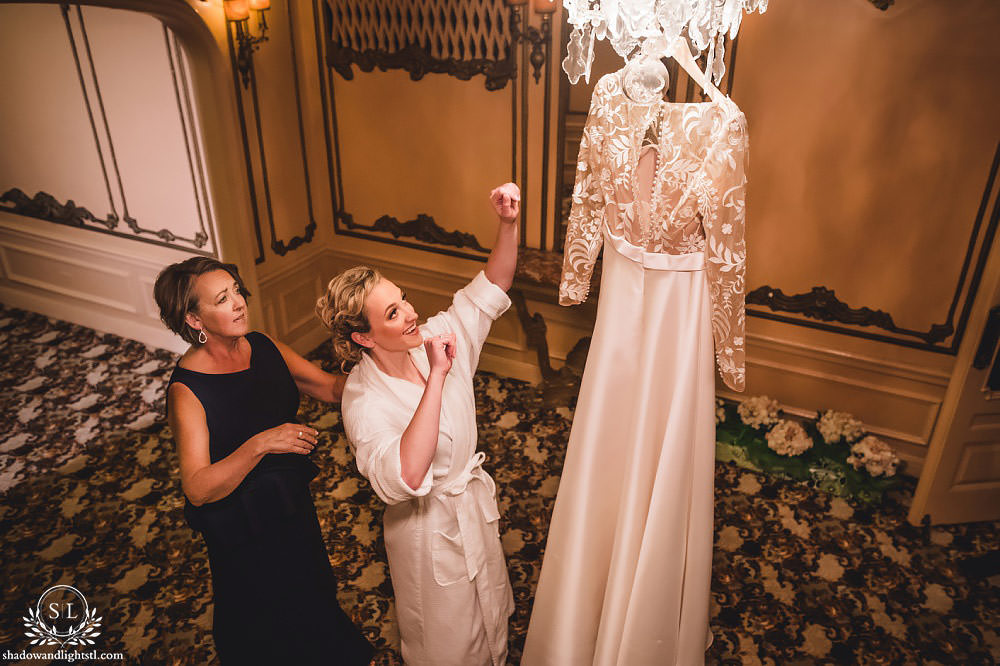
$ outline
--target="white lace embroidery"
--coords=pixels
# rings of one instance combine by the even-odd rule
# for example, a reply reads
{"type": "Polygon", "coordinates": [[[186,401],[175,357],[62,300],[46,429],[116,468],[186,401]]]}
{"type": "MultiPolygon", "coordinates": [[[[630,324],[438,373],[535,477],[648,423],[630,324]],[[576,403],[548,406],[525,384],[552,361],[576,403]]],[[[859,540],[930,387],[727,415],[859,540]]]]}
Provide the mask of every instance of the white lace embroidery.
{"type": "Polygon", "coordinates": [[[588,296],[593,268],[603,242],[603,227],[650,252],[677,254],[705,251],[713,310],[712,323],[718,369],[728,387],[741,392],[745,385],[745,194],[748,145],[745,115],[728,98],[723,102],[634,104],[623,94],[619,72],[602,77],[596,86],[582,138],[566,238],[560,296],[561,305],[581,304],[588,296]],[[647,128],[659,121],[659,145],[647,149],[656,157],[649,190],[640,187],[640,155],[645,166],[650,158],[641,152],[647,128]]]}

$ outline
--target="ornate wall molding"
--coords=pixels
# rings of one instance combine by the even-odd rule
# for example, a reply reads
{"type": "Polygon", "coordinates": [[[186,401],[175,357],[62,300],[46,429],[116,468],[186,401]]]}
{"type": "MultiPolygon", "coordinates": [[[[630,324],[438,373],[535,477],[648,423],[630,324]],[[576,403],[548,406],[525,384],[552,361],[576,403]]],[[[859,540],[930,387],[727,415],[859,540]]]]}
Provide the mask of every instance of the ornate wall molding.
{"type": "MultiPolygon", "coordinates": [[[[188,84],[189,79],[183,50],[177,41],[176,35],[163,24],[163,32],[178,111],[178,116],[180,120],[191,181],[192,189],[195,195],[199,226],[199,230],[195,235],[195,242],[202,237],[211,241],[212,248],[219,248],[215,233],[205,166],[202,154],[201,140],[196,128],[193,94],[188,84]]],[[[198,247],[204,246],[203,241],[198,247]]]]}
{"type": "Polygon", "coordinates": [[[84,67],[81,61],[81,51],[78,47],[71,21],[70,5],[64,3],[60,5],[68,39],[73,55],[81,91],[84,99],[105,184],[109,206],[112,210],[107,219],[114,219],[116,224],[119,219],[108,170],[108,161],[112,164],[125,219],[130,217],[113,143],[94,64],[91,55],[91,51],[81,7],[77,4],[75,13],[84,47],[82,54],[86,59],[89,69],[97,103],[95,108],[85,80],[84,67]],[[105,156],[95,115],[99,115],[102,122],[110,155],[105,156]]]}
{"type": "Polygon", "coordinates": [[[327,64],[349,81],[353,78],[352,64],[364,71],[400,69],[408,72],[413,81],[420,80],[426,73],[444,73],[464,81],[483,74],[487,90],[500,90],[516,75],[508,26],[508,9],[501,0],[328,0],[326,8],[331,18],[326,24],[327,64]]]}
{"type": "Polygon", "coordinates": [[[133,233],[129,234],[115,231],[120,222],[116,215],[110,214],[104,219],[99,218],[85,208],[77,206],[71,198],[62,204],[53,196],[45,192],[37,192],[32,198],[16,187],[8,190],[0,196],[0,211],[44,220],[62,225],[108,233],[119,237],[150,242],[175,248],[180,247],[190,251],[191,247],[177,245],[178,240],[201,250],[208,242],[207,234],[200,230],[191,238],[179,236],[168,229],[153,230],[142,228],[132,217],[124,220],[133,233]],[[163,242],[156,242],[149,238],[137,237],[133,234],[146,234],[158,237],[163,242]],[[101,225],[96,227],[91,224],[101,225]]]}
{"type": "Polygon", "coordinates": [[[779,289],[767,286],[755,289],[746,295],[748,304],[763,305],[771,311],[747,309],[747,315],[790,323],[837,333],[952,355],[957,354],[1000,221],[1000,197],[997,186],[997,177],[1000,170],[1000,141],[996,147],[951,302],[942,323],[933,324],[924,332],[897,326],[889,313],[867,307],[853,308],[839,300],[831,289],[816,286],[808,293],[788,296],[779,289]],[[893,335],[889,335],[846,327],[842,325],[879,328],[893,335]],[[776,314],[786,312],[802,315],[805,319],[776,314]],[[992,211],[987,222],[987,213],[992,201],[992,211]]]}
{"type": "Polygon", "coordinates": [[[261,216],[255,179],[246,108],[243,98],[245,84],[241,89],[241,79],[248,83],[250,107],[253,113],[253,125],[257,155],[259,160],[264,202],[270,236],[270,249],[279,256],[283,256],[312,241],[318,227],[315,217],[306,145],[296,43],[295,21],[292,11],[293,2],[286,2],[286,16],[288,23],[291,67],[295,93],[296,116],[308,216],[303,232],[286,241],[278,238],[275,225],[260,109],[260,105],[255,64],[252,49],[249,54],[237,44],[235,24],[227,22],[227,34],[241,133],[248,187],[250,193],[257,252],[254,263],[261,264],[265,259],[261,228],[261,216]]]}
{"type": "MultiPolygon", "coordinates": [[[[541,71],[544,64],[544,96],[542,114],[542,154],[539,229],[539,246],[543,251],[548,248],[549,150],[551,128],[552,46],[552,15],[544,14],[541,18],[541,29],[528,25],[527,5],[522,16],[522,9],[513,5],[510,10],[510,30],[515,44],[520,44],[520,73],[517,75],[518,63],[513,64],[515,72],[511,87],[512,99],[512,131],[511,135],[512,155],[512,181],[518,183],[521,189],[520,246],[526,248],[528,235],[527,220],[532,189],[528,158],[529,146],[528,121],[529,110],[528,99],[528,68],[530,64],[536,85],[541,81],[541,71]],[[518,108],[520,104],[520,144],[518,147],[518,108]],[[520,154],[520,175],[517,171],[517,155],[520,154]]],[[[568,81],[558,73],[556,78],[561,81],[560,90],[568,81]]],[[[561,162],[563,149],[560,145],[558,152],[561,162]]]]}
{"type": "Polygon", "coordinates": [[[955,329],[952,323],[934,324],[926,331],[918,331],[897,326],[889,313],[867,307],[853,308],[837,298],[834,290],[821,286],[813,287],[810,292],[787,296],[782,290],[768,286],[763,286],[747,293],[747,303],[765,306],[774,311],[787,312],[802,315],[811,319],[856,326],[873,326],[897,334],[915,337],[930,345],[942,342],[954,333],[955,329]]]}
{"type": "MultiPolygon", "coordinates": [[[[459,231],[449,231],[441,227],[431,215],[419,214],[414,220],[400,221],[391,215],[382,215],[370,224],[357,222],[346,206],[343,182],[333,75],[332,49],[339,48],[330,38],[335,17],[330,3],[323,0],[314,0],[317,52],[324,122],[324,130],[327,149],[329,183],[334,205],[333,227],[336,234],[485,263],[489,249],[482,246],[473,234],[459,231]],[[410,237],[418,242],[403,240],[410,237]],[[474,254],[464,249],[473,250],[479,254],[474,254]]],[[[351,77],[341,72],[346,79],[351,77]]]]}
{"type": "Polygon", "coordinates": [[[410,44],[398,51],[392,52],[379,51],[370,49],[362,52],[331,42],[328,47],[328,64],[346,80],[352,80],[354,75],[351,65],[356,65],[361,71],[370,72],[377,67],[383,71],[398,69],[407,71],[412,81],[420,81],[427,73],[445,74],[467,81],[480,74],[485,75],[485,86],[488,91],[503,89],[515,75],[514,62],[509,56],[503,60],[497,61],[478,59],[474,60],[442,59],[433,58],[422,48],[415,44],[410,44]]]}
{"type": "MultiPolygon", "coordinates": [[[[43,220],[66,226],[89,230],[201,254],[215,255],[205,250],[205,246],[215,247],[207,204],[201,196],[206,189],[200,159],[192,156],[199,149],[191,120],[190,91],[185,80],[179,80],[176,65],[182,61],[171,32],[161,23],[174,93],[178,104],[177,111],[188,159],[194,202],[198,212],[198,228],[193,234],[183,235],[166,228],[155,229],[143,226],[131,213],[111,127],[102,92],[101,78],[94,60],[92,47],[83,10],[80,5],[60,3],[59,7],[75,74],[93,141],[93,149],[98,161],[108,213],[102,217],[69,198],[64,203],[55,195],[42,190],[31,196],[17,187],[8,187],[0,197],[0,210],[6,213],[43,220]],[[131,234],[120,227],[123,221],[131,234]],[[189,103],[186,107],[182,104],[182,97],[189,103]]],[[[87,201],[91,207],[103,205],[92,200],[87,201]]],[[[53,189],[67,189],[65,184],[53,189]]]]}
{"type": "Polygon", "coordinates": [[[456,231],[450,232],[440,227],[429,216],[419,215],[417,219],[407,222],[400,222],[391,216],[383,215],[372,225],[365,225],[354,222],[352,214],[338,209],[334,214],[334,230],[336,234],[449,256],[481,262],[487,261],[489,249],[481,250],[482,254],[472,254],[459,249],[453,250],[448,247],[464,248],[468,246],[463,237],[470,236],[472,241],[478,245],[478,241],[470,234],[456,231]],[[420,218],[427,218],[433,225],[433,231],[420,222],[420,218]],[[412,242],[401,239],[408,236],[422,242],[412,242]],[[380,232],[388,235],[375,235],[380,232]]]}
{"type": "Polygon", "coordinates": [[[116,228],[120,222],[116,214],[111,213],[104,219],[98,218],[86,208],[76,206],[74,201],[70,199],[61,204],[54,196],[44,192],[37,192],[34,197],[30,197],[18,188],[12,188],[0,195],[0,207],[6,212],[45,220],[69,226],[84,228],[88,222],[99,224],[110,230],[116,228]]]}
{"type": "Polygon", "coordinates": [[[416,219],[402,222],[392,216],[386,215],[381,216],[372,225],[365,225],[354,222],[352,216],[345,212],[337,212],[337,219],[345,224],[348,229],[358,229],[391,234],[393,238],[408,237],[427,243],[463,248],[467,247],[488,254],[488,249],[481,246],[474,234],[458,231],[448,231],[438,225],[432,217],[424,214],[418,214],[416,219]]]}

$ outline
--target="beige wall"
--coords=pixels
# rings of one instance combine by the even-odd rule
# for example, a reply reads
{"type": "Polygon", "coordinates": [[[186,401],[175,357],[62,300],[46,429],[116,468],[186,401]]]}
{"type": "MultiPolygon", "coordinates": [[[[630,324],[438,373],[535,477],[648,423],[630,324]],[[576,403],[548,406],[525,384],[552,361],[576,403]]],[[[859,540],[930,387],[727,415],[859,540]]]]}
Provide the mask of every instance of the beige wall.
{"type": "Polygon", "coordinates": [[[799,293],[819,284],[835,289],[841,301],[889,311],[899,326],[924,330],[945,318],[997,144],[997,119],[1000,115],[1000,52],[994,34],[1000,22],[1000,4],[987,0],[956,3],[927,0],[898,3],[884,12],[861,0],[838,2],[802,1],[773,3],[766,15],[750,17],[741,31],[733,97],[746,112],[751,130],[750,285],[778,285],[787,293],[799,293]]]}
{"type": "MultiPolygon", "coordinates": [[[[865,306],[890,313],[897,326],[923,331],[946,320],[997,145],[996,117],[1000,117],[1000,50],[992,33],[1000,22],[1000,5],[990,1],[951,3],[929,0],[899,3],[882,12],[862,0],[836,3],[809,1],[773,3],[766,15],[747,20],[741,30],[733,96],[747,114],[751,136],[751,177],[748,204],[749,288],[770,285],[793,295],[821,285],[833,289],[840,300],[855,308],[865,306]]],[[[853,411],[878,432],[893,439],[916,472],[922,462],[955,357],[754,318],[750,319],[749,391],[770,393],[802,411],[828,407],[853,411]]],[[[969,291],[965,288],[959,301],[959,312],[969,291]]]]}
{"type": "Polygon", "coordinates": [[[402,220],[414,219],[418,213],[430,214],[445,229],[459,229],[473,233],[484,247],[491,247],[496,227],[487,198],[490,189],[510,179],[510,91],[487,91],[479,81],[467,82],[439,74],[414,83],[404,71],[377,72],[358,74],[353,81],[335,81],[338,122],[343,129],[341,143],[346,208],[358,222],[369,224],[385,213],[402,220]]]}

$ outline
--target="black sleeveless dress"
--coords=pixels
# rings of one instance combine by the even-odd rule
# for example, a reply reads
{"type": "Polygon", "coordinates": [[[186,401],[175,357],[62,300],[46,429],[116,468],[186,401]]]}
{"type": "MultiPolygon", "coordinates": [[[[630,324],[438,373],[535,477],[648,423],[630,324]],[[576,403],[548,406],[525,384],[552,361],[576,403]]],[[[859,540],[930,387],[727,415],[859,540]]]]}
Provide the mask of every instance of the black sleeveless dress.
{"type": "MultiPolygon", "coordinates": [[[[323,541],[308,484],[319,471],[306,454],[267,454],[231,494],[220,500],[199,506],[186,502],[185,515],[191,527],[204,535],[208,550],[214,597],[213,635],[220,660],[225,664],[334,664],[341,665],[368,664],[373,653],[370,645],[340,607],[336,599],[337,585],[323,541]]],[[[299,392],[278,349],[265,335],[253,332],[245,335],[252,348],[249,369],[228,374],[205,374],[176,366],[169,382],[187,385],[204,407],[210,437],[210,458],[213,463],[226,457],[255,434],[284,423],[297,422],[299,392]]]]}

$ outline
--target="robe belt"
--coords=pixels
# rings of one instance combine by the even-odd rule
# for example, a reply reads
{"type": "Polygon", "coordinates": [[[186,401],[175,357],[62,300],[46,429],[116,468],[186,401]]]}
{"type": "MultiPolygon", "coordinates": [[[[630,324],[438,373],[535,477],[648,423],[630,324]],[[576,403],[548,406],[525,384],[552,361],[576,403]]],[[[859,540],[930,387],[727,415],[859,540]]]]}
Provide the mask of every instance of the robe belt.
{"type": "Polygon", "coordinates": [[[459,531],[465,558],[469,580],[473,581],[486,562],[487,550],[484,536],[485,524],[499,520],[499,513],[495,497],[495,482],[481,467],[486,458],[485,453],[477,452],[469,461],[461,472],[452,479],[430,493],[430,497],[439,496],[453,497],[459,531]],[[481,483],[483,488],[477,490],[468,487],[473,482],[481,483]]]}

